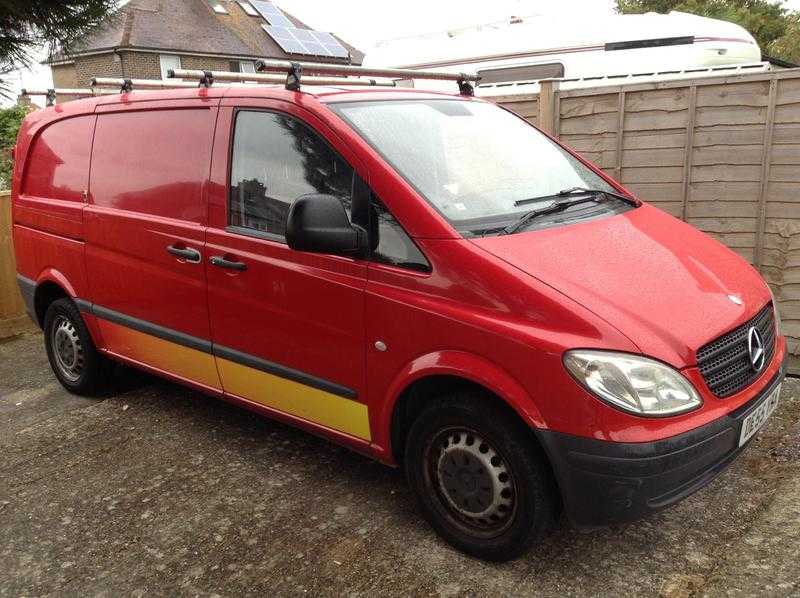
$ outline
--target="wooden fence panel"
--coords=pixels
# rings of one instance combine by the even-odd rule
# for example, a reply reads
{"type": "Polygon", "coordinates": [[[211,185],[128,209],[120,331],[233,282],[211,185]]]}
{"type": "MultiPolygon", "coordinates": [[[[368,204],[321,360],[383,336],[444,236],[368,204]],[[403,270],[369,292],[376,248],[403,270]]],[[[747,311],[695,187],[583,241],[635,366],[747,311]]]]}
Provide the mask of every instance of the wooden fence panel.
{"type": "Polygon", "coordinates": [[[13,250],[10,196],[9,192],[0,192],[0,339],[7,337],[30,328],[29,319],[25,311],[25,307],[16,282],[16,266],[13,250]]]}
{"type": "Polygon", "coordinates": [[[790,340],[790,350],[794,356],[800,354],[800,77],[776,81],[774,115],[769,153],[769,167],[765,184],[765,207],[760,268],[774,290],[784,319],[784,330],[790,340]]]}
{"type": "MultiPolygon", "coordinates": [[[[781,311],[791,354],[791,370],[800,374],[800,170],[800,68],[766,73],[557,91],[553,100],[558,109],[556,133],[560,139],[602,168],[643,199],[688,222],[721,241],[759,268],[772,288],[781,311]]],[[[514,110],[513,96],[492,98],[514,110]]]]}

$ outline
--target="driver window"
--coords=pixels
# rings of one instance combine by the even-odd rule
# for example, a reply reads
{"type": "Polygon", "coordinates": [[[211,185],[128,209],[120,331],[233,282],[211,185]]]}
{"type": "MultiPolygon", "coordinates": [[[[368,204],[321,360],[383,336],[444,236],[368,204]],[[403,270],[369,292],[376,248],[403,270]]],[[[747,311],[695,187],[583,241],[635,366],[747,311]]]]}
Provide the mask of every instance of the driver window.
{"type": "Polygon", "coordinates": [[[237,115],[234,133],[229,202],[229,225],[255,230],[284,238],[287,215],[292,203],[301,196],[316,193],[332,195],[340,199],[350,214],[352,201],[354,171],[319,135],[308,126],[296,119],[284,114],[260,111],[240,111],[237,115]]]}

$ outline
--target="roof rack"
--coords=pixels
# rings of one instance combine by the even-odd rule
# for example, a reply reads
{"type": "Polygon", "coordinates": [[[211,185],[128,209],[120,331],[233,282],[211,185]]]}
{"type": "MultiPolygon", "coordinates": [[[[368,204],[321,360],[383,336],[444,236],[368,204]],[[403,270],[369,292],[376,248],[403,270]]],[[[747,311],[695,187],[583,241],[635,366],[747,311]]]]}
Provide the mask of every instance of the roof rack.
{"type": "Polygon", "coordinates": [[[246,84],[270,83],[275,84],[283,83],[288,90],[298,91],[302,85],[397,87],[399,80],[427,79],[457,82],[461,95],[474,96],[473,84],[481,78],[473,74],[389,68],[375,68],[337,64],[298,62],[275,60],[263,60],[256,63],[258,72],[252,73],[179,69],[169,69],[166,80],[97,77],[92,79],[91,87],[78,89],[70,88],[22,89],[22,96],[45,96],[49,107],[55,104],[56,96],[89,97],[107,94],[131,92],[135,89],[164,89],[210,87],[217,81],[222,81],[246,84]],[[196,79],[196,82],[173,79],[196,79]],[[304,71],[315,76],[303,76],[304,71]]]}
{"type": "Polygon", "coordinates": [[[201,86],[211,86],[215,80],[226,81],[237,81],[272,82],[285,81],[286,88],[293,91],[299,91],[301,84],[334,85],[375,85],[392,86],[397,85],[395,79],[407,80],[420,79],[452,81],[457,82],[461,94],[470,96],[474,95],[473,83],[479,81],[479,77],[474,74],[421,70],[386,68],[375,68],[337,64],[298,62],[279,60],[261,60],[256,63],[257,73],[244,73],[175,69],[168,72],[168,78],[199,78],[201,86]],[[383,83],[370,79],[348,79],[348,77],[373,77],[390,80],[383,83]],[[267,73],[285,73],[285,79],[267,73]],[[317,75],[314,77],[304,77],[303,73],[317,75]],[[325,74],[332,78],[318,77],[325,74]]]}
{"type": "Polygon", "coordinates": [[[100,88],[113,87],[117,88],[122,92],[129,92],[135,89],[164,89],[187,88],[197,88],[197,84],[189,82],[141,79],[97,77],[92,79],[91,84],[92,88],[100,88]]]}
{"type": "Polygon", "coordinates": [[[51,106],[55,104],[57,95],[74,97],[79,98],[86,97],[90,97],[98,95],[106,95],[110,93],[117,93],[106,90],[87,88],[58,88],[36,89],[29,89],[25,88],[21,90],[20,95],[25,97],[38,96],[44,96],[46,99],[46,105],[51,106]]]}
{"type": "MultiPolygon", "coordinates": [[[[179,69],[170,69],[167,74],[167,78],[192,79],[198,79],[200,87],[210,87],[216,81],[248,83],[283,83],[287,81],[285,76],[269,74],[195,70],[179,69]]],[[[303,80],[305,84],[336,86],[340,85],[353,86],[369,86],[396,87],[396,81],[378,81],[372,79],[337,77],[308,77],[303,80]]],[[[189,86],[195,87],[199,84],[189,83],[189,86]]]]}

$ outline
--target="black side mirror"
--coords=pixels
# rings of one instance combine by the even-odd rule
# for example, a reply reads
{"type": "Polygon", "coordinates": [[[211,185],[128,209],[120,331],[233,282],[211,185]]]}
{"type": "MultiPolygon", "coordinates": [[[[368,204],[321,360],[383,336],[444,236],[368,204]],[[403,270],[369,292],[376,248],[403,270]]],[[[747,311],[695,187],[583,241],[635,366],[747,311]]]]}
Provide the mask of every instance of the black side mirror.
{"type": "Polygon", "coordinates": [[[289,247],[295,250],[340,255],[364,255],[367,250],[367,235],[365,230],[351,224],[341,200],[333,196],[322,194],[311,194],[300,197],[292,205],[287,216],[286,239],[289,247]]]}

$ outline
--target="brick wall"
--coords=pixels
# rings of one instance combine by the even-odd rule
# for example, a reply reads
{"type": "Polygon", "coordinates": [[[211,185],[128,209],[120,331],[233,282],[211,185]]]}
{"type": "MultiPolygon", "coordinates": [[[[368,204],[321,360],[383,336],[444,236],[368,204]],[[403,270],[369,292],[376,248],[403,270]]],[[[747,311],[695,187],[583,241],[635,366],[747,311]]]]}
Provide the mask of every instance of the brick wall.
{"type": "MultiPolygon", "coordinates": [[[[143,52],[124,51],[116,55],[112,53],[102,54],[77,58],[74,64],[56,66],[52,67],[54,83],[55,87],[88,87],[93,77],[124,77],[134,79],[161,79],[161,71],[159,54],[143,52]]],[[[230,69],[231,58],[202,57],[181,55],[181,62],[182,68],[191,69],[226,71],[230,69]]]]}
{"type": "Polygon", "coordinates": [[[112,52],[105,54],[95,55],[76,58],[75,66],[77,77],[77,85],[80,87],[86,87],[90,85],[93,77],[118,77],[122,76],[121,68],[119,60],[112,52]]]}
{"type": "Polygon", "coordinates": [[[70,64],[57,65],[52,67],[52,75],[54,88],[74,88],[78,86],[76,67],[74,63],[70,64]]]}
{"type": "Polygon", "coordinates": [[[228,71],[230,68],[231,59],[223,58],[217,58],[190,56],[181,56],[181,64],[183,69],[189,69],[228,71]]]}
{"type": "MultiPolygon", "coordinates": [[[[51,67],[53,82],[53,87],[58,88],[74,88],[79,87],[76,69],[76,65],[74,64],[68,64],[58,65],[51,67]]],[[[60,103],[74,98],[66,96],[57,96],[56,101],[60,103]]]]}

